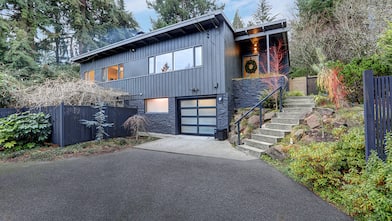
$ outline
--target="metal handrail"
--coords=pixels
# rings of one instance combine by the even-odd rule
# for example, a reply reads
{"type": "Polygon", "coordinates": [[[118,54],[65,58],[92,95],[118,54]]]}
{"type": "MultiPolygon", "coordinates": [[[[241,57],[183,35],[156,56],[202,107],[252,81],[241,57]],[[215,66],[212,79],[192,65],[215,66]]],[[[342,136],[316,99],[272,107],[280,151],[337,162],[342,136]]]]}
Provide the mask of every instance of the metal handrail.
{"type": "Polygon", "coordinates": [[[282,98],[283,90],[286,86],[287,82],[286,80],[285,83],[280,85],[280,86],[270,93],[256,104],[249,110],[238,119],[234,124],[238,125],[237,126],[237,144],[239,145],[241,144],[240,129],[240,124],[243,118],[247,117],[249,114],[255,110],[255,108],[259,107],[260,114],[259,112],[260,120],[260,129],[262,126],[263,122],[262,107],[264,102],[274,94],[278,91],[279,91],[279,112],[282,112],[282,98]]]}

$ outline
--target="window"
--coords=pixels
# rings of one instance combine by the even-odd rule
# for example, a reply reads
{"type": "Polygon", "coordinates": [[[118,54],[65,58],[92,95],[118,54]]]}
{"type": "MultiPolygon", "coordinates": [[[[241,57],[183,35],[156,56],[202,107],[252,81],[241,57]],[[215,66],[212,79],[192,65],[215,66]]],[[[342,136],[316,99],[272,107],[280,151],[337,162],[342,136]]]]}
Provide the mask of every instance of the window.
{"type": "Polygon", "coordinates": [[[146,99],[145,102],[145,112],[148,113],[167,113],[169,112],[168,103],[168,98],[156,98],[154,99],[146,99]]]}
{"type": "Polygon", "coordinates": [[[150,57],[149,60],[149,74],[151,74],[155,73],[155,57],[150,57]]]}
{"type": "Polygon", "coordinates": [[[195,47],[195,67],[203,65],[202,64],[202,46],[197,46],[199,47],[195,47]]]}
{"type": "Polygon", "coordinates": [[[149,74],[159,73],[163,73],[175,70],[183,70],[203,65],[202,64],[202,46],[198,46],[193,48],[189,48],[173,52],[160,55],[153,57],[148,57],[148,70],[149,74]]]}
{"type": "Polygon", "coordinates": [[[91,71],[84,72],[84,80],[90,81],[94,81],[95,79],[95,71],[93,70],[89,70],[91,71]]]}
{"type": "Polygon", "coordinates": [[[163,73],[174,70],[172,68],[172,53],[167,53],[162,55],[156,56],[156,73],[163,73]]]}
{"type": "Polygon", "coordinates": [[[189,48],[189,49],[182,50],[174,52],[174,70],[177,70],[188,69],[194,66],[193,63],[193,48],[189,48]]]}
{"type": "Polygon", "coordinates": [[[118,64],[120,65],[117,65],[106,67],[102,69],[102,79],[103,81],[107,81],[123,79],[124,77],[124,65],[122,64],[118,64]]]}

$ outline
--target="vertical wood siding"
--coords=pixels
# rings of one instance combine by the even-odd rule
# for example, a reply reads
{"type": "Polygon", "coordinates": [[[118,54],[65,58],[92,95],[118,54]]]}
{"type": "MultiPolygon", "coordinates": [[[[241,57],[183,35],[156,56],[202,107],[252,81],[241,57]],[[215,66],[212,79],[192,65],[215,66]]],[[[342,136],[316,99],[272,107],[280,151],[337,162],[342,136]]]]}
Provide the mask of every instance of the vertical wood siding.
{"type": "Polygon", "coordinates": [[[231,48],[235,47],[234,42],[233,34],[226,23],[221,23],[219,27],[217,28],[153,44],[140,48],[136,48],[135,52],[126,52],[89,62],[81,65],[81,74],[85,71],[93,69],[95,70],[96,79],[102,79],[101,73],[102,68],[120,63],[124,63],[124,80],[105,82],[101,84],[106,87],[117,88],[128,92],[131,94],[143,94],[141,98],[165,97],[194,96],[226,93],[226,86],[231,80],[233,74],[241,70],[235,71],[231,69],[237,69],[235,60],[233,55],[229,55],[225,52],[227,47],[231,48]],[[203,66],[189,69],[157,74],[148,74],[148,57],[202,45],[203,61],[203,66]],[[192,91],[192,88],[198,88],[197,92],[192,91]],[[226,70],[230,70],[230,74],[226,75],[226,70]],[[218,88],[213,87],[218,84],[218,88]]]}

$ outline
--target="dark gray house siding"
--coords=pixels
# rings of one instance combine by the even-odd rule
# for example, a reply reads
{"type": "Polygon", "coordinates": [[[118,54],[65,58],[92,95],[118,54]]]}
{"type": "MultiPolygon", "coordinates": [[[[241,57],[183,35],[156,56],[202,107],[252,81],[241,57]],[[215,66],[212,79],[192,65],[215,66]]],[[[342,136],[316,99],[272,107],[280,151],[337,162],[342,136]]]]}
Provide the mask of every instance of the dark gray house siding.
{"type": "MultiPolygon", "coordinates": [[[[252,43],[247,37],[247,30],[235,31],[222,13],[218,12],[203,16],[139,36],[81,55],[73,60],[81,64],[81,78],[83,73],[91,70],[95,71],[94,80],[102,86],[125,91],[130,94],[130,100],[125,102],[128,107],[137,108],[139,114],[145,115],[150,123],[148,131],[173,134],[182,133],[181,113],[183,109],[180,104],[184,100],[193,100],[197,102],[201,99],[215,99],[216,119],[216,129],[228,129],[235,106],[238,102],[238,91],[233,85],[233,79],[242,77],[242,54],[244,50],[239,49],[244,45],[252,43]],[[181,70],[177,70],[154,74],[149,74],[149,58],[177,51],[202,46],[202,65],[181,70]],[[168,98],[168,113],[146,113],[145,106],[145,100],[153,98],[168,98]],[[124,75],[122,80],[103,81],[103,68],[120,64],[124,64],[124,75]],[[241,43],[237,43],[237,38],[241,38],[241,43]]],[[[267,29],[263,27],[255,27],[256,32],[262,32],[267,29]]],[[[201,110],[197,109],[197,117],[203,111],[201,106],[201,110]]],[[[275,26],[282,27],[278,22],[275,26]]]]}

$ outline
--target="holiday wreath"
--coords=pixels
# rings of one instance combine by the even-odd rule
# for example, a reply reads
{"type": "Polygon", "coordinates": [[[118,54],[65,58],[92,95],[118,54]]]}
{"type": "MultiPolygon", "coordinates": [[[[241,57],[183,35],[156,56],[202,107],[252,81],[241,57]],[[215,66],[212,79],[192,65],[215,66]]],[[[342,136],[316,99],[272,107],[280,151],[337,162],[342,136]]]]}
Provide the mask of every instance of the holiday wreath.
{"type": "Polygon", "coordinates": [[[256,61],[252,60],[248,60],[245,65],[245,69],[246,73],[255,73],[257,69],[257,66],[256,61]]]}

